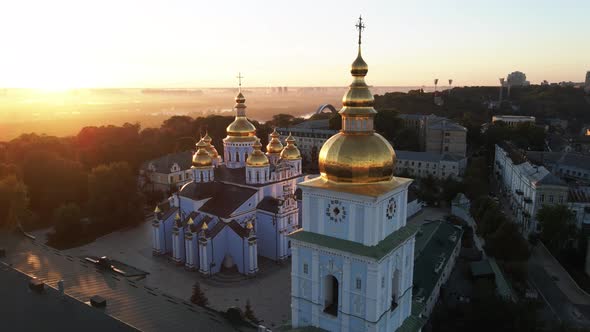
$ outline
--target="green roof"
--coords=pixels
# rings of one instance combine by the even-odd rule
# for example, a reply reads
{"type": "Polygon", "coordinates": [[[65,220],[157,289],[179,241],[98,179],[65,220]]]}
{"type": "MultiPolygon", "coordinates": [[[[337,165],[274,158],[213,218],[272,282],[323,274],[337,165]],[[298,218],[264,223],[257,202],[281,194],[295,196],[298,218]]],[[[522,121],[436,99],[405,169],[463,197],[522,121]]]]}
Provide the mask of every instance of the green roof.
{"type": "Polygon", "coordinates": [[[458,244],[464,231],[459,227],[447,222],[438,221],[434,221],[423,224],[416,238],[414,255],[413,294],[414,300],[412,306],[412,311],[414,315],[421,314],[424,308],[424,302],[429,299],[438,281],[441,277],[442,272],[448,263],[453,251],[458,244]]]}
{"type": "Polygon", "coordinates": [[[497,289],[499,294],[505,299],[512,299],[513,297],[512,291],[510,286],[504,275],[501,270],[494,258],[489,258],[489,261],[491,268],[495,274],[495,280],[497,289]]]}
{"type": "Polygon", "coordinates": [[[319,234],[302,230],[295,231],[289,235],[290,239],[323,246],[329,248],[346,252],[379,260],[416,234],[420,226],[414,223],[410,223],[389,235],[375,246],[366,246],[360,243],[348,240],[341,239],[326,235],[319,234]]]}
{"type": "Polygon", "coordinates": [[[425,324],[427,320],[423,318],[416,315],[412,314],[404,320],[403,324],[395,331],[398,332],[415,332],[420,331],[425,324]]]}
{"type": "Polygon", "coordinates": [[[488,260],[485,259],[480,261],[474,262],[470,264],[471,274],[475,277],[481,277],[485,276],[494,275],[494,271],[492,269],[488,260]]]}

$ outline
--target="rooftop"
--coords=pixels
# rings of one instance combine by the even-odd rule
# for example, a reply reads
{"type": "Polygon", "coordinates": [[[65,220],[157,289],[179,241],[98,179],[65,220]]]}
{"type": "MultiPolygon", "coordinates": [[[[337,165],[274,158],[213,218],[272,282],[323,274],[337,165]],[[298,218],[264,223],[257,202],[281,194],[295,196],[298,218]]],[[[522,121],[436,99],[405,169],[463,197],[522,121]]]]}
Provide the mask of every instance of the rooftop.
{"type": "Polygon", "coordinates": [[[387,237],[374,246],[366,246],[357,242],[341,239],[326,235],[305,231],[301,229],[294,232],[289,235],[291,239],[309,243],[323,246],[329,248],[379,260],[384,257],[393,250],[415,235],[420,226],[414,223],[410,223],[387,236],[387,237]]]}
{"type": "Polygon", "coordinates": [[[160,173],[167,174],[171,173],[171,169],[174,164],[178,164],[181,170],[186,170],[190,168],[192,164],[192,158],[193,152],[189,151],[183,151],[181,152],[173,153],[162,156],[162,157],[144,162],[141,167],[142,170],[148,170],[149,165],[153,164],[155,168],[155,172],[160,173]]]}
{"type": "Polygon", "coordinates": [[[395,150],[396,158],[398,160],[408,160],[428,162],[453,161],[459,161],[466,158],[461,156],[452,154],[441,154],[433,152],[422,152],[402,150],[395,150]]]}
{"type": "Polygon", "coordinates": [[[68,296],[64,298],[55,289],[45,286],[45,290],[41,294],[29,290],[28,281],[32,278],[14,269],[3,263],[0,263],[0,310],[2,318],[1,326],[8,331],[44,331],[48,330],[97,332],[108,331],[136,331],[138,330],[108,315],[101,309],[97,309],[68,296]]]}
{"type": "Polygon", "coordinates": [[[459,245],[463,230],[459,227],[447,222],[437,221],[433,221],[421,225],[416,238],[414,256],[414,282],[413,294],[415,302],[420,298],[424,301],[430,297],[439,279],[440,279],[445,266],[447,265],[455,247],[459,245]]]}
{"type": "Polygon", "coordinates": [[[195,200],[199,200],[208,199],[199,211],[224,218],[228,217],[250,198],[259,191],[253,188],[248,188],[216,181],[215,182],[203,183],[190,182],[183,186],[180,191],[180,195],[195,200]]]}

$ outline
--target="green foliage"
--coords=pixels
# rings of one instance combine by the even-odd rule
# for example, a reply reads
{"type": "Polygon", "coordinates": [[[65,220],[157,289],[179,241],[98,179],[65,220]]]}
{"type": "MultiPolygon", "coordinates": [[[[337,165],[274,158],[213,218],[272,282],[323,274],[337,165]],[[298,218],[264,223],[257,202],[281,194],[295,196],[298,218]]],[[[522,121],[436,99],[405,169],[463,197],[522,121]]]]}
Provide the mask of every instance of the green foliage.
{"type": "Polygon", "coordinates": [[[489,186],[488,163],[485,157],[471,157],[466,169],[463,181],[465,194],[472,202],[482,196],[486,196],[488,193],[490,188],[489,186]]]}
{"type": "Polygon", "coordinates": [[[25,223],[32,217],[28,207],[29,200],[27,194],[27,189],[23,182],[17,179],[16,175],[10,175],[0,179],[0,229],[15,229],[21,224],[25,223]]]}
{"type": "MultiPolygon", "coordinates": [[[[303,118],[297,118],[292,115],[280,113],[278,114],[273,115],[272,120],[271,120],[266,124],[272,127],[278,127],[285,128],[293,126],[302,122],[305,121],[303,118]]],[[[314,119],[321,118],[321,115],[317,115],[314,119]]]]}
{"type": "Polygon", "coordinates": [[[569,240],[575,237],[576,232],[575,217],[572,211],[566,205],[544,205],[537,213],[537,219],[542,228],[541,233],[541,239],[551,250],[560,251],[565,248],[569,240]]]}
{"type": "Polygon", "coordinates": [[[57,208],[54,213],[54,231],[49,236],[49,242],[59,244],[70,241],[70,240],[83,235],[83,228],[81,222],[81,211],[79,206],[74,203],[68,203],[57,208]]]}
{"type": "Polygon", "coordinates": [[[339,113],[335,113],[330,117],[329,124],[329,129],[334,130],[341,130],[342,128],[342,118],[340,114],[339,113]]]}
{"type": "Polygon", "coordinates": [[[192,303],[203,307],[208,305],[208,299],[203,291],[201,289],[200,284],[197,280],[193,286],[191,298],[190,299],[192,303]]]}
{"type": "Polygon", "coordinates": [[[65,159],[50,151],[31,151],[25,156],[22,168],[24,181],[29,190],[31,208],[39,214],[42,220],[50,221],[54,209],[65,203],[73,202],[79,204],[85,200],[87,188],[87,182],[86,173],[81,164],[75,161],[65,159]]]}
{"type": "Polygon", "coordinates": [[[137,192],[137,182],[136,175],[131,168],[126,162],[118,162],[99,166],[93,169],[89,175],[88,180],[88,209],[95,222],[100,224],[99,228],[106,229],[115,229],[124,225],[134,225],[143,220],[142,208],[143,204],[143,197],[137,192]]]}
{"type": "Polygon", "coordinates": [[[486,238],[486,247],[485,249],[487,254],[501,260],[510,261],[526,261],[530,255],[527,241],[521,235],[516,224],[503,218],[498,219],[504,219],[496,231],[486,238]]]}

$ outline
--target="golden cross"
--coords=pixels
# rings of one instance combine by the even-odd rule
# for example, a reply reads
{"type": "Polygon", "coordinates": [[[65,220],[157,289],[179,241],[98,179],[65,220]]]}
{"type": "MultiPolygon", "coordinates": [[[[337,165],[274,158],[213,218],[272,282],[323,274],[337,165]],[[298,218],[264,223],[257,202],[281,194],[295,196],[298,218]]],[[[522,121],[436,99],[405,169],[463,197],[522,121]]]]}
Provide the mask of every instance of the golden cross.
{"type": "Polygon", "coordinates": [[[242,78],[244,78],[239,71],[237,78],[236,76],[237,79],[238,77],[239,83],[239,89],[241,92],[241,87],[242,83],[241,82],[242,78]]]}
{"type": "Polygon", "coordinates": [[[362,16],[359,16],[359,19],[357,24],[355,25],[357,29],[359,32],[359,38],[358,43],[360,46],[361,42],[361,38],[362,32],[364,30],[365,26],[362,21],[362,16]]]}

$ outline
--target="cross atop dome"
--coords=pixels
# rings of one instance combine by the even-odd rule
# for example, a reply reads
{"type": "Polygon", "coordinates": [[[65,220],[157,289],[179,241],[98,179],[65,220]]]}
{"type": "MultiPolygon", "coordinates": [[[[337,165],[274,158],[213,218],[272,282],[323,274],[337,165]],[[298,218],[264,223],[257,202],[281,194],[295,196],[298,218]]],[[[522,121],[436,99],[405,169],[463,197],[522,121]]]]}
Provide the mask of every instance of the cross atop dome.
{"type": "Polygon", "coordinates": [[[238,78],[239,87],[239,91],[241,92],[242,80],[242,78],[245,78],[241,75],[241,71],[240,73],[239,71],[238,76],[235,77],[238,78]]]}
{"type": "Polygon", "coordinates": [[[365,26],[363,22],[362,16],[359,16],[358,22],[355,26],[359,32],[358,41],[359,47],[361,44],[362,31],[365,29],[365,26]]]}

